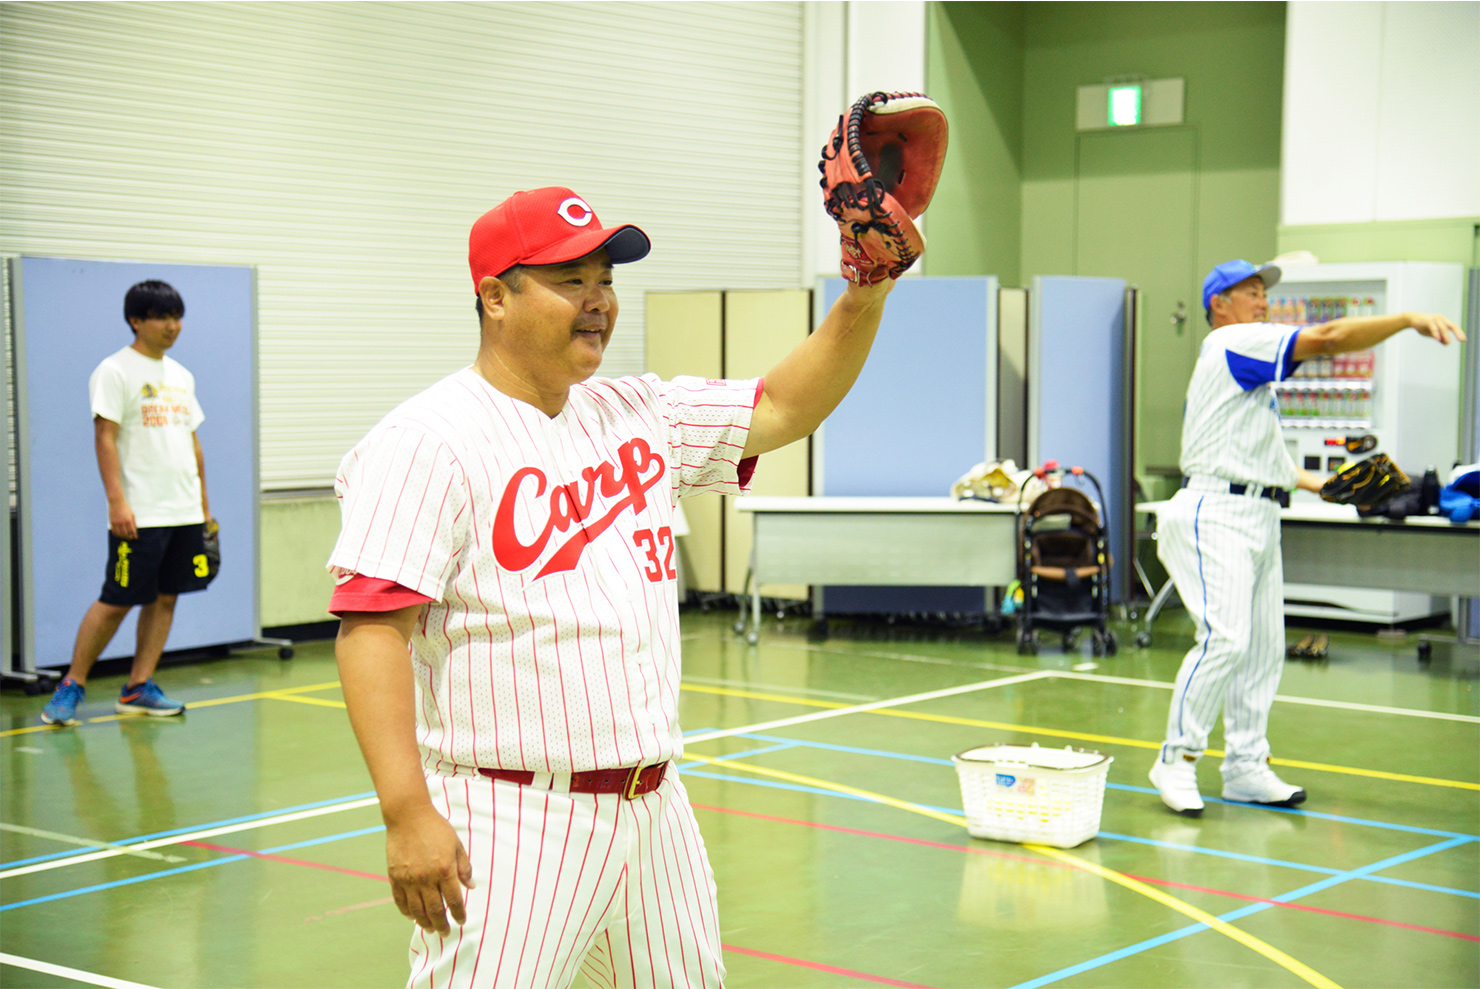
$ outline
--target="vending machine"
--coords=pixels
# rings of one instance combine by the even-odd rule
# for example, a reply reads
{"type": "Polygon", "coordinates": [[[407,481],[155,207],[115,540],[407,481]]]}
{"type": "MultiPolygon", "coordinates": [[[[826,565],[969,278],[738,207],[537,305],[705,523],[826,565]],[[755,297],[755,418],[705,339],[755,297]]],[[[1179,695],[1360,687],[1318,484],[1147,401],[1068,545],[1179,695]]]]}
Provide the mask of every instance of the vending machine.
{"type": "MultiPolygon", "coordinates": [[[[1296,464],[1324,477],[1371,453],[1385,452],[1418,483],[1429,466],[1445,477],[1458,456],[1461,364],[1460,346],[1445,346],[1406,329],[1370,350],[1307,360],[1292,377],[1276,385],[1287,448],[1296,464]],[[1348,441],[1372,437],[1369,451],[1351,454],[1348,441]]],[[[1269,321],[1309,325],[1345,316],[1389,314],[1410,311],[1442,313],[1462,325],[1464,273],[1462,265],[1412,262],[1295,265],[1284,268],[1282,280],[1269,291],[1269,321]]],[[[1421,594],[1290,584],[1285,585],[1286,615],[1331,618],[1385,625],[1424,618],[1448,610],[1448,601],[1421,594]]],[[[1320,501],[1314,493],[1296,491],[1291,505],[1320,501]]]]}

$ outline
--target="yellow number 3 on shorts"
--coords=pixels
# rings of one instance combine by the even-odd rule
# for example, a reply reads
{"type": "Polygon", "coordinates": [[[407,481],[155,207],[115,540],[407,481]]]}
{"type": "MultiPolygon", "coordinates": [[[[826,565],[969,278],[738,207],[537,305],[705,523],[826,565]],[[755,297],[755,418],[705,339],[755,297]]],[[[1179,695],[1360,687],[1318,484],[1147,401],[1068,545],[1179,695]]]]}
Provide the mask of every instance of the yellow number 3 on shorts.
{"type": "Polygon", "coordinates": [[[203,554],[197,554],[192,559],[195,577],[205,577],[209,575],[209,567],[207,557],[203,554]]]}

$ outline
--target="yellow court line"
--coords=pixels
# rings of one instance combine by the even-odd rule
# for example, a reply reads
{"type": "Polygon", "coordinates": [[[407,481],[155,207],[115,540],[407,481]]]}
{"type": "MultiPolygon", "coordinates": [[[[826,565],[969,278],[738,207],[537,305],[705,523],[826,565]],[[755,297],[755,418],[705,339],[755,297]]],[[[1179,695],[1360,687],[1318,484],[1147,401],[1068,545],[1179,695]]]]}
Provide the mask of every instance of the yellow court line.
{"type": "Polygon", "coordinates": [[[1308,966],[1262,940],[1162,891],[1110,869],[1055,848],[1026,843],[1025,847],[1074,867],[1083,869],[1157,901],[1225,935],[1273,961],[1312,985],[1324,989],[1340,989],[1337,983],[1315,971],[1308,966]]]}
{"type": "MultiPolygon", "coordinates": [[[[1340,989],[1338,984],[1264,941],[1184,901],[1120,873],[1055,848],[1025,842],[1025,848],[1096,875],[1156,901],[1222,934],[1264,956],[1319,989],[1340,989]]],[[[824,780],[733,760],[704,757],[685,753],[684,758],[713,765],[739,769],[800,784],[844,793],[962,827],[966,825],[965,817],[948,814],[882,794],[824,780]]]]}
{"type": "MultiPolygon", "coordinates": [[[[1106,735],[935,714],[879,708],[859,713],[864,713],[932,722],[1062,738],[1072,740],[1155,750],[1160,748],[1160,742],[1106,735]]],[[[1272,757],[1270,763],[1277,765],[1363,777],[1476,791],[1480,791],[1480,783],[1389,772],[1380,770],[1352,767],[1272,757]]],[[[683,685],[681,689],[754,699],[832,708],[846,707],[851,705],[793,698],[781,695],[755,693],[724,688],[708,687],[699,688],[683,685]]],[[[1211,757],[1223,757],[1223,750],[1209,748],[1204,754],[1211,757]]]]}
{"type": "Polygon", "coordinates": [[[190,709],[209,707],[260,699],[289,699],[283,695],[311,692],[321,690],[336,689],[342,686],[338,680],[316,684],[284,688],[194,702],[189,705],[190,709]]]}
{"type": "MultiPolygon", "coordinates": [[[[1078,741],[1159,750],[1160,742],[1033,726],[933,714],[877,708],[863,713],[1061,738],[1078,741]]],[[[1355,776],[1476,791],[1480,791],[1479,783],[1288,759],[1274,757],[1270,761],[1275,765],[1355,776]]],[[[343,702],[288,696],[315,691],[340,688],[339,680],[322,683],[193,702],[188,707],[195,709],[261,699],[276,699],[343,709],[343,702]]],[[[777,702],[827,709],[840,709],[857,705],[703,685],[681,684],[682,691],[777,702]]],[[[46,731],[57,730],[57,726],[41,724],[0,732],[0,738],[46,731]]],[[[116,714],[86,719],[87,724],[110,722],[141,716],[116,714]]],[[[1205,754],[1212,757],[1222,757],[1223,750],[1208,749],[1205,754]]]]}
{"type": "MultiPolygon", "coordinates": [[[[881,709],[866,713],[1011,731],[1151,749],[1160,749],[1160,743],[1143,740],[1091,734],[1039,727],[905,711],[885,710],[881,709]]],[[[1480,783],[1389,772],[1377,770],[1271,757],[1270,764],[1364,777],[1480,791],[1480,783]]],[[[1226,753],[1218,749],[1206,749],[1205,756],[1221,757],[1226,753]]]]}
{"type": "MultiPolygon", "coordinates": [[[[225,697],[190,702],[186,711],[254,700],[265,699],[301,700],[295,697],[288,697],[283,695],[338,688],[341,682],[335,681],[225,697]]],[[[0,731],[0,738],[47,731],[64,730],[64,726],[40,724],[0,731]]],[[[139,714],[114,714],[83,719],[85,724],[99,724],[148,716],[139,714]]]]}
{"type": "Polygon", "coordinates": [[[895,717],[988,728],[1005,731],[1029,733],[1069,739],[1152,749],[1160,749],[1160,743],[1143,740],[1048,728],[1036,726],[1028,726],[943,715],[935,715],[919,712],[888,710],[879,710],[872,713],[895,717]]]}
{"type": "Polygon", "coordinates": [[[335,701],[318,698],[299,696],[291,696],[280,693],[269,693],[266,698],[305,704],[329,707],[341,709],[347,709],[347,705],[341,701],[335,701]]]}
{"type": "Polygon", "coordinates": [[[836,702],[823,701],[786,695],[763,693],[704,685],[681,683],[680,690],[686,692],[703,693],[737,697],[748,699],[765,700],[796,704],[821,708],[837,709],[856,705],[836,702]]]}

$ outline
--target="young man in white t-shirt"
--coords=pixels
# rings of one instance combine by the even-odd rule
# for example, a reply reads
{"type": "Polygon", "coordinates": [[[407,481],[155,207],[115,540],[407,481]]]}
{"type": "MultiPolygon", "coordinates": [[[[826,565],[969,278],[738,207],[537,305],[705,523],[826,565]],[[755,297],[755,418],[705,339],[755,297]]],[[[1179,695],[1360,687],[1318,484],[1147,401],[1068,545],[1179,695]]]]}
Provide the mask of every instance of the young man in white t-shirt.
{"type": "Polygon", "coordinates": [[[89,379],[97,459],[109,507],[109,554],[102,594],[82,619],[70,668],[41,715],[46,724],[74,724],[89,672],[132,607],[140,606],[136,649],[129,678],[114,706],[117,712],[162,716],[183,713],[184,705],[167,697],[152,680],[171,626],[177,594],[204,589],[209,580],[204,541],[206,527],[212,523],[204,479],[203,452],[195,431],[205,417],[196,398],[193,375],[165,353],[178,340],[185,304],[176,290],[163,281],[142,281],[126,293],[124,314],[136,340],[100,363],[89,379]]]}

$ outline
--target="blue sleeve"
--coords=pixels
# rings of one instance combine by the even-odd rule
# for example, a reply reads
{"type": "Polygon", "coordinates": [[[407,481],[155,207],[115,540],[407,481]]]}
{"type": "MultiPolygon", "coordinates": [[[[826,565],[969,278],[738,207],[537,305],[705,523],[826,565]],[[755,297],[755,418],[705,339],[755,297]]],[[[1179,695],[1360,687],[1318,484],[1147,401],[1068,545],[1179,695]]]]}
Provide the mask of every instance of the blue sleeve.
{"type": "Polygon", "coordinates": [[[1287,337],[1279,331],[1283,328],[1268,324],[1243,324],[1226,328],[1224,345],[1226,362],[1230,373],[1237,384],[1246,391],[1287,378],[1298,364],[1293,357],[1294,345],[1299,331],[1292,328],[1287,337]]]}
{"type": "Polygon", "coordinates": [[[1294,350],[1301,328],[1296,328],[1289,336],[1282,354],[1280,380],[1288,379],[1302,362],[1294,359],[1294,350]]]}

